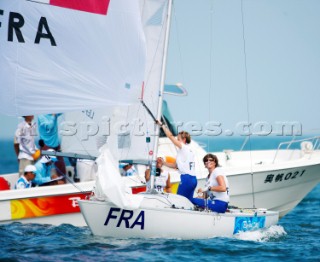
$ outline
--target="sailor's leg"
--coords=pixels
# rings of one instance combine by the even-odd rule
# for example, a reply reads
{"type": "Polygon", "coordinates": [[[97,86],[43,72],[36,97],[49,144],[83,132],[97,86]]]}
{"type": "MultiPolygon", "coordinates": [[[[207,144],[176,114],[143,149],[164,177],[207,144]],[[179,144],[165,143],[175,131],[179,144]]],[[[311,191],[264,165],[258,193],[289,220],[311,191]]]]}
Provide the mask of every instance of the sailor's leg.
{"type": "Polygon", "coordinates": [[[193,198],[192,201],[193,204],[201,208],[205,208],[205,199],[201,198],[193,198]]]}
{"type": "Polygon", "coordinates": [[[181,181],[178,188],[177,194],[184,196],[190,200],[192,200],[194,193],[194,191],[197,185],[197,180],[195,176],[192,176],[188,174],[182,174],[180,178],[181,180],[181,181]]]}
{"type": "Polygon", "coordinates": [[[214,201],[209,200],[208,202],[208,206],[210,210],[220,213],[225,213],[225,211],[226,211],[228,207],[228,203],[223,201],[217,200],[212,200],[214,201]]]}

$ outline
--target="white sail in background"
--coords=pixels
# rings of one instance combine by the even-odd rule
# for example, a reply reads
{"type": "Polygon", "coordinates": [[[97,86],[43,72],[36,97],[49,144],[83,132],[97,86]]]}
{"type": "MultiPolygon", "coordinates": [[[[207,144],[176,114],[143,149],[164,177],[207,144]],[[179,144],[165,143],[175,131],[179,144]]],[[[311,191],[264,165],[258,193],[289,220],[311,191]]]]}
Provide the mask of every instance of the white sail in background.
{"type": "MultiPolygon", "coordinates": [[[[107,140],[113,155],[119,159],[144,159],[151,155],[154,145],[154,122],[140,103],[135,105],[112,107],[101,109],[95,109],[89,108],[85,111],[69,113],[65,114],[66,125],[73,124],[77,132],[71,132],[69,136],[62,135],[62,147],[64,152],[73,152],[98,156],[98,151],[97,142],[107,140]],[[150,137],[150,142],[146,143],[146,137],[150,137]]],[[[146,39],[147,51],[145,78],[143,100],[153,113],[156,115],[160,93],[161,74],[164,55],[165,35],[167,19],[168,4],[168,0],[141,0],[140,4],[144,35],[146,39]]]]}
{"type": "Polygon", "coordinates": [[[0,113],[8,115],[23,115],[64,112],[101,107],[109,105],[126,105],[138,102],[145,73],[146,48],[144,34],[141,22],[139,0],[121,0],[113,1],[105,0],[85,1],[51,0],[46,1],[8,0],[0,0],[0,80],[1,91],[0,102],[0,113]],[[95,1],[103,4],[97,7],[95,1]]]}

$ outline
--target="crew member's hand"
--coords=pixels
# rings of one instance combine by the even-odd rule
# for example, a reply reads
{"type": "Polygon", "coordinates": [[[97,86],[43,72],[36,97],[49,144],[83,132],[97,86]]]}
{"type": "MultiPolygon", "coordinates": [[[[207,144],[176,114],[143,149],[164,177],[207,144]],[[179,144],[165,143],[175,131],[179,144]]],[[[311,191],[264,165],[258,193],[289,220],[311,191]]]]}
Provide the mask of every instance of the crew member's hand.
{"type": "Polygon", "coordinates": [[[162,157],[159,157],[159,161],[161,165],[163,165],[165,161],[164,160],[162,157]]]}
{"type": "Polygon", "coordinates": [[[55,179],[59,177],[58,176],[57,174],[52,174],[51,177],[51,179],[55,179]]]}
{"type": "Polygon", "coordinates": [[[200,187],[197,191],[197,194],[199,198],[203,198],[203,194],[204,195],[202,190],[200,187]]]}
{"type": "Polygon", "coordinates": [[[156,119],[156,124],[160,126],[161,128],[163,125],[163,123],[161,121],[157,120],[156,119]]]}

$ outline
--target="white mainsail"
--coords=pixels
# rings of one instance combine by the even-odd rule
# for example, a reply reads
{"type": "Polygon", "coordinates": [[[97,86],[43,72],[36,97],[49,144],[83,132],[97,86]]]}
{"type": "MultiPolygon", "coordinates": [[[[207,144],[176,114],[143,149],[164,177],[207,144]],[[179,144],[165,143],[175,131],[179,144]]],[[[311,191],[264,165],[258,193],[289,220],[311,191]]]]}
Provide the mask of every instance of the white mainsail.
{"type": "MultiPolygon", "coordinates": [[[[69,113],[65,115],[66,119],[69,123],[78,125],[80,133],[70,136],[63,136],[64,139],[62,144],[65,151],[80,153],[86,153],[92,155],[99,155],[96,161],[98,168],[96,175],[96,183],[95,196],[100,200],[104,199],[111,202],[117,206],[123,208],[137,209],[139,207],[143,197],[139,195],[132,195],[131,190],[127,190],[123,180],[119,172],[118,159],[144,159],[153,157],[151,151],[154,150],[154,146],[157,141],[154,131],[154,122],[141,105],[126,106],[128,107],[121,106],[95,110],[86,110],[79,113],[69,113]],[[101,147],[98,154],[98,145],[102,141],[104,136],[107,140],[107,144],[101,147]],[[151,140],[147,144],[146,137],[151,140]]],[[[147,1],[141,1],[142,18],[144,31],[146,36],[147,48],[147,56],[146,79],[142,97],[144,101],[155,115],[159,109],[159,100],[162,94],[163,76],[165,57],[165,47],[168,13],[168,0],[149,0],[147,1]]]]}
{"type": "Polygon", "coordinates": [[[1,31],[0,42],[4,45],[0,52],[0,67],[6,69],[0,72],[1,81],[3,81],[0,112],[10,115],[22,115],[63,112],[99,108],[109,106],[107,110],[115,120],[124,122],[133,120],[142,121],[145,130],[129,129],[127,137],[123,132],[111,134],[108,145],[102,148],[101,154],[97,160],[98,191],[117,206],[138,208],[140,198],[126,193],[121,184],[117,159],[129,158],[138,159],[151,155],[155,144],[154,123],[141,105],[135,105],[139,97],[143,99],[153,113],[159,110],[159,98],[162,94],[164,62],[167,10],[168,4],[167,0],[124,0],[110,1],[106,13],[96,12],[91,9],[84,10],[76,6],[71,6],[65,1],[66,5],[54,5],[55,1],[3,0],[0,5],[0,14],[8,24],[0,23],[8,28],[8,37],[1,31]],[[143,141],[147,149],[141,147],[143,141]],[[150,140],[147,144],[146,137],[150,140]]]}
{"type": "MultiPolygon", "coordinates": [[[[97,144],[98,143],[107,139],[109,147],[113,155],[118,159],[144,159],[150,156],[154,147],[155,137],[154,123],[144,108],[139,104],[135,105],[114,107],[99,109],[86,108],[88,109],[81,112],[73,112],[65,114],[65,124],[62,128],[68,129],[67,125],[72,125],[78,132],[65,133],[62,137],[62,147],[63,151],[96,156],[99,154],[97,144]],[[150,142],[146,143],[146,137],[150,137],[150,142]]],[[[164,53],[166,24],[167,18],[168,0],[140,0],[141,17],[146,40],[147,52],[145,77],[143,100],[153,113],[156,114],[157,110],[161,87],[161,76],[164,53]]]]}
{"type": "Polygon", "coordinates": [[[119,0],[115,1],[101,0],[106,3],[100,13],[94,9],[95,1],[90,1],[80,10],[69,5],[67,0],[60,2],[66,5],[55,6],[53,1],[0,0],[0,82],[1,87],[0,106],[0,113],[8,115],[24,115],[72,111],[111,105],[126,105],[139,101],[142,84],[144,80],[146,57],[146,48],[144,34],[141,24],[139,0],[119,0]]]}

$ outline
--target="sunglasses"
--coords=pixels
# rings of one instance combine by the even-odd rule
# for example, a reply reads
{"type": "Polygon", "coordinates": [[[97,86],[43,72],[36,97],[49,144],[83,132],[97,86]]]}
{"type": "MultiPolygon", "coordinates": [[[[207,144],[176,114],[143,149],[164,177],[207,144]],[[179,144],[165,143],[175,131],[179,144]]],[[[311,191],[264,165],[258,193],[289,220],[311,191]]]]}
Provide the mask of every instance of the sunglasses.
{"type": "Polygon", "coordinates": [[[214,162],[214,160],[212,159],[208,159],[203,161],[205,163],[203,164],[210,162],[214,162]]]}

